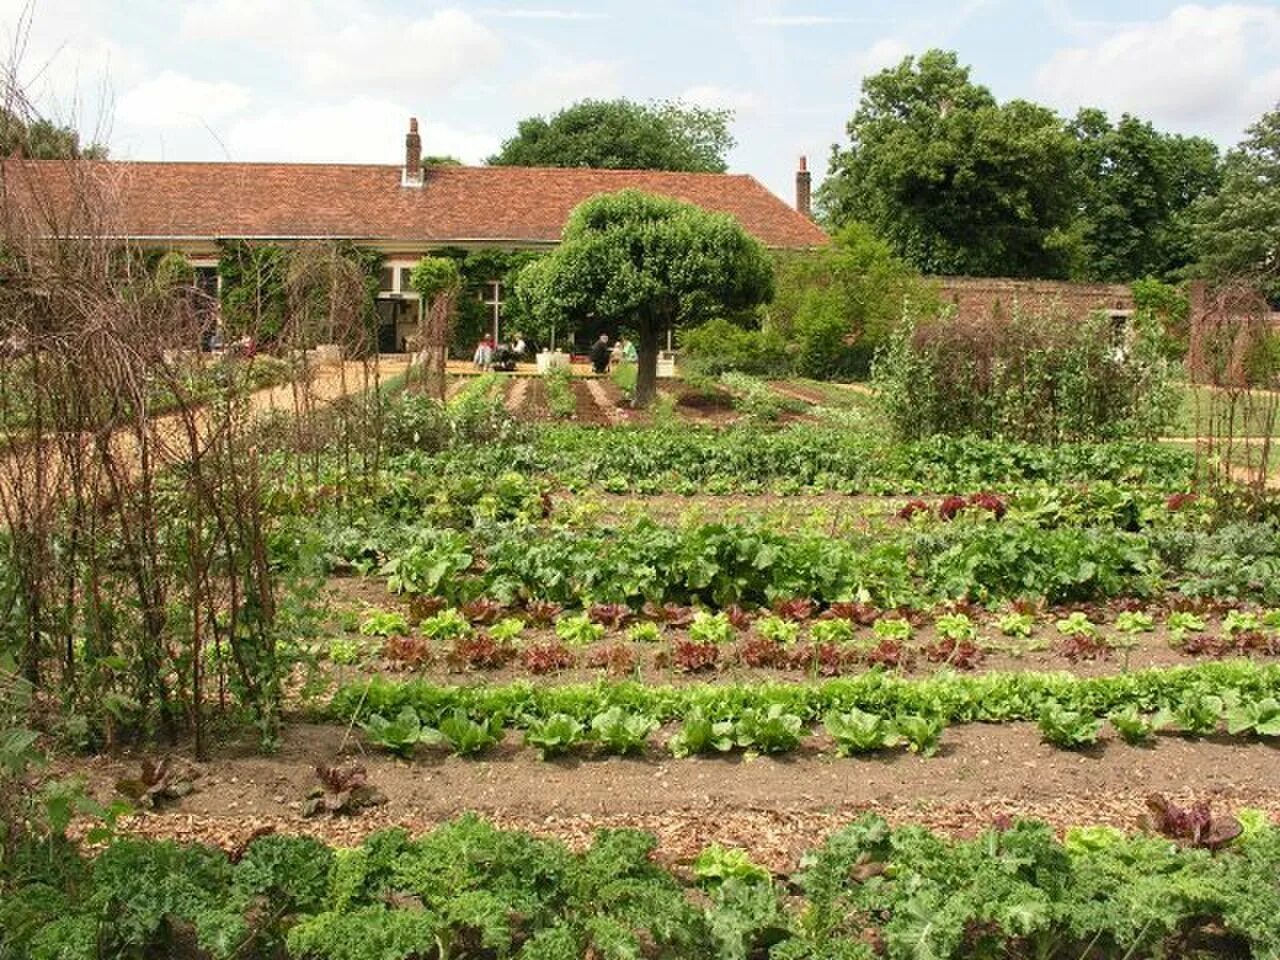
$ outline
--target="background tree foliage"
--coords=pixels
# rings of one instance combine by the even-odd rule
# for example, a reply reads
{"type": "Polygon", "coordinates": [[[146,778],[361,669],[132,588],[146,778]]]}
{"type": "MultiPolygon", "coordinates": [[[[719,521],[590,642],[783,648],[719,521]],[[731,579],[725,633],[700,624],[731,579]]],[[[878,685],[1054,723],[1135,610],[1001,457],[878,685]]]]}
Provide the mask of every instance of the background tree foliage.
{"type": "Polygon", "coordinates": [[[1194,271],[1204,277],[1217,280],[1244,279],[1256,284],[1274,301],[1280,298],[1280,107],[1279,103],[1247,131],[1247,137],[1226,156],[1221,189],[1217,194],[1201,199],[1195,209],[1195,236],[1199,257],[1194,271]]]}
{"type": "Polygon", "coordinates": [[[819,201],[828,221],[837,228],[857,219],[866,223],[901,256],[925,273],[1021,276],[1059,276],[1066,272],[1066,257],[1058,242],[1073,217],[1071,140],[1058,117],[1048,109],[1019,99],[1000,105],[986,88],[975,84],[954,53],[933,50],[865,79],[859,107],[848,125],[851,146],[833,149],[829,175],[819,191],[819,201]]]}
{"type": "Polygon", "coordinates": [[[1207,139],[1159,132],[1150,123],[1126,114],[1113,124],[1101,109],[1081,110],[1069,127],[1076,141],[1077,188],[1080,198],[1077,231],[1082,246],[1072,274],[1089,279],[1123,282],[1146,276],[1169,279],[1194,258],[1190,210],[1196,200],[1217,190],[1220,178],[1218,147],[1207,139]]]}
{"type": "Polygon", "coordinates": [[[26,119],[7,109],[0,108],[0,156],[19,156],[34,159],[106,159],[108,150],[104,145],[93,143],[81,148],[78,132],[73,127],[60,125],[43,118],[26,119]]]}
{"type": "Polygon", "coordinates": [[[728,130],[733,111],[690,106],[677,102],[638,103],[625,99],[603,101],[587,99],[569,106],[549,118],[538,116],[520,121],[516,136],[504,142],[499,152],[487,161],[494,165],[609,168],[704,172],[723,172],[726,168],[725,156],[736,143],[728,130]]]}
{"type": "Polygon", "coordinates": [[[517,277],[518,296],[540,320],[568,329],[585,322],[606,320],[636,331],[638,358],[635,404],[645,406],[654,399],[660,334],[674,325],[699,322],[759,305],[773,296],[773,270],[765,248],[728,215],[712,213],[687,203],[630,190],[594,197],[579,205],[571,215],[557,250],[526,267],[517,277]]]}
{"type": "Polygon", "coordinates": [[[819,205],[832,227],[863,220],[900,256],[925,273],[1127,281],[1146,276],[1172,279],[1195,257],[1190,211],[1193,203],[1217,190],[1220,174],[1217,147],[1207,139],[1162,133],[1147,122],[1125,114],[1114,122],[1101,110],[1085,109],[1069,122],[1045,107],[1015,99],[1000,105],[985,87],[975,84],[954,53],[932,50],[865,79],[858,108],[848,125],[849,147],[833,149],[829,175],[819,191],[819,205]]]}

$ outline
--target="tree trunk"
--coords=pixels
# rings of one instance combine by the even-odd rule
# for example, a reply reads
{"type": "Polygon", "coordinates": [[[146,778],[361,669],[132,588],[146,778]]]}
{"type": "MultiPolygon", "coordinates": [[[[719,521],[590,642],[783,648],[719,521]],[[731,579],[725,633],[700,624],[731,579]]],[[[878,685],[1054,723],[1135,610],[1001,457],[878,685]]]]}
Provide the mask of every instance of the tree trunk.
{"type": "Polygon", "coordinates": [[[656,397],[656,371],[659,349],[659,325],[650,318],[641,318],[638,325],[637,374],[632,404],[637,408],[648,408],[656,397]]]}
{"type": "Polygon", "coordinates": [[[452,295],[440,293],[423,312],[420,328],[421,334],[421,351],[417,359],[422,368],[422,389],[425,394],[441,402],[446,398],[446,366],[449,331],[449,318],[452,307],[452,295]]]}

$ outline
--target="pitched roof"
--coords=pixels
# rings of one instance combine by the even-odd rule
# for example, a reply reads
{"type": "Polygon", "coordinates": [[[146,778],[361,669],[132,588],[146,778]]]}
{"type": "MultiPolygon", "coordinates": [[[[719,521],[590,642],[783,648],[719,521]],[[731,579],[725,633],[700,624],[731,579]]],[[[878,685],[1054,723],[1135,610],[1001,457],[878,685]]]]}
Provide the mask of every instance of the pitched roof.
{"type": "Polygon", "coordinates": [[[273,239],[327,238],[440,243],[468,241],[557,242],[571,210],[582,201],[597,194],[632,188],[672,197],[735,216],[747,230],[771,248],[819,247],[828,241],[823,231],[748,175],[564,168],[428,166],[422,188],[402,187],[400,167],[379,165],[243,163],[9,161],[4,167],[22,163],[24,174],[46,194],[70,195],[73,178],[85,177],[115,199],[112,232],[114,236],[154,239],[254,238],[273,239]]]}

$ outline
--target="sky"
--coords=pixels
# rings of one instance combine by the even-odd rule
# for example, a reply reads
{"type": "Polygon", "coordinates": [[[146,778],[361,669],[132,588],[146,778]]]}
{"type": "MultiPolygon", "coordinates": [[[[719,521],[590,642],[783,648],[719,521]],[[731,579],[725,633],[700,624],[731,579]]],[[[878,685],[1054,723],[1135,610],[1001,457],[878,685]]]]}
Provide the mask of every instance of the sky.
{"type": "Polygon", "coordinates": [[[1035,99],[1070,115],[1083,105],[1136,114],[1166,130],[1202,134],[1229,148],[1261,113],[1280,102],[1280,1],[1181,3],[1145,0],[485,0],[0,0],[0,36],[22,82],[43,113],[108,144],[116,159],[400,163],[408,116],[419,117],[425,153],[455,155],[469,163],[483,162],[526,116],[549,113],[581,98],[676,99],[735,110],[730,170],[751,174],[790,202],[798,156],[808,155],[817,185],[857,103],[862,77],[934,46],[952,50],[999,99],[1035,99]]]}

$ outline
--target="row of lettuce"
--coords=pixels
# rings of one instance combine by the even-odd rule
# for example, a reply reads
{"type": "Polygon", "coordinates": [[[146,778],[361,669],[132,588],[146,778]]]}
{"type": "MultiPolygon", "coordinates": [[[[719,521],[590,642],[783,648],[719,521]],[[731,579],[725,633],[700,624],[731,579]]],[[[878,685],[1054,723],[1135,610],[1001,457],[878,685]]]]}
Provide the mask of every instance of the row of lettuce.
{"type": "Polygon", "coordinates": [[[1280,735],[1280,667],[1243,660],[1091,677],[1059,673],[1016,672],[969,675],[942,673],[916,681],[877,671],[815,683],[658,685],[629,682],[553,685],[524,682],[456,686],[372,678],[340,688],[326,709],[329,719],[360,723],[371,741],[406,758],[421,744],[446,747],[460,755],[477,755],[500,743],[508,729],[523,731],[525,743],[547,757],[582,748],[620,754],[644,751],[659,725],[679,725],[664,745],[677,757],[742,750],[778,754],[799,748],[818,722],[840,755],[873,753],[901,746],[927,757],[938,751],[947,724],[1036,721],[1046,742],[1072,750],[1097,743],[1105,719],[1128,744],[1149,744],[1159,733],[1198,737],[1220,733],[1271,740],[1280,735]]]}
{"type": "MultiPolygon", "coordinates": [[[[633,830],[603,830],[583,852],[467,816],[414,839],[400,829],[377,833],[353,849],[332,849],[311,838],[277,835],[258,838],[232,856],[202,845],[120,839],[90,860],[61,842],[23,849],[0,873],[0,956],[45,960],[109,960],[141,957],[340,960],[477,960],[500,957],[540,960],[595,958],[829,960],[940,960],[953,957],[1122,958],[1165,956],[1275,956],[1280,949],[1280,831],[1259,815],[1242,813],[1223,846],[1192,830],[1204,845],[1092,826],[1069,831],[1060,842],[1044,824],[1019,820],[990,827],[970,840],[950,840],[919,827],[892,828],[869,814],[827,838],[788,880],[776,880],[740,851],[712,847],[678,873],[654,862],[655,838],[633,830]]],[[[1176,816],[1213,826],[1208,817],[1192,810],[1176,816]]]]}

